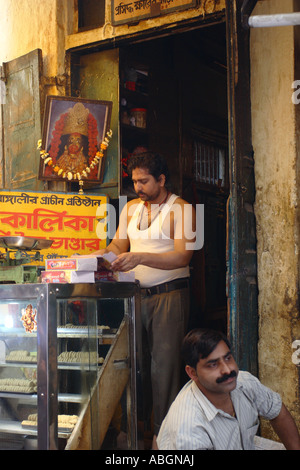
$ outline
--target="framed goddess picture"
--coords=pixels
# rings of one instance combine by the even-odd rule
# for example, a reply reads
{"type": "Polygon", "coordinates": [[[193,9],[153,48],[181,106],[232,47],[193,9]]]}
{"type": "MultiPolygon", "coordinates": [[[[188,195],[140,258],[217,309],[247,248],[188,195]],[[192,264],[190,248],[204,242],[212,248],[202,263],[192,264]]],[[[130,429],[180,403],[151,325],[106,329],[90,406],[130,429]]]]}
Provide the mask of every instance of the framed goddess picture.
{"type": "Polygon", "coordinates": [[[40,165],[39,178],[45,180],[60,180],[77,181],[82,185],[84,181],[102,183],[105,164],[106,152],[111,136],[110,125],[112,102],[95,100],[89,100],[69,97],[53,96],[47,96],[42,139],[39,144],[41,158],[40,165]]]}

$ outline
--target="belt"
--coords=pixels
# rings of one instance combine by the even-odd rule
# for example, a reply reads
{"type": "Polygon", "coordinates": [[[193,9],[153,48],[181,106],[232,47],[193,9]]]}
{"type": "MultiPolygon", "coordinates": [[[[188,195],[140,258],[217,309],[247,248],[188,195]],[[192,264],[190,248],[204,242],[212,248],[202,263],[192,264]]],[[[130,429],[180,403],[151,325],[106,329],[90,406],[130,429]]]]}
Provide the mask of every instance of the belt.
{"type": "Polygon", "coordinates": [[[141,288],[141,294],[147,296],[171,292],[172,291],[189,287],[189,282],[188,278],[184,279],[180,279],[168,282],[147,288],[141,288]]]}

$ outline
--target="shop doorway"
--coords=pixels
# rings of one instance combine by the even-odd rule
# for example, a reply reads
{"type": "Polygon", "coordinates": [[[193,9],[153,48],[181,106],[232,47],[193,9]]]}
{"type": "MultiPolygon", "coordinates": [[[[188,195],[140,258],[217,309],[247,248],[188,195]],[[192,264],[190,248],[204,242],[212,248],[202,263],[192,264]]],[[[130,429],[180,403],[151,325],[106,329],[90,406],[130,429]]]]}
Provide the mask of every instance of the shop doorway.
{"type": "Polygon", "coordinates": [[[163,154],[167,158],[171,174],[172,190],[193,204],[204,204],[205,212],[204,228],[205,232],[204,248],[194,254],[191,268],[191,312],[189,328],[205,326],[223,330],[229,335],[234,355],[240,368],[257,374],[257,304],[255,216],[253,206],[255,195],[253,150],[251,140],[249,32],[242,29],[234,2],[227,2],[226,21],[213,24],[186,25],[186,31],[170,29],[166,32],[143,32],[115,40],[111,49],[108,44],[97,44],[91,48],[82,47],[70,52],[71,95],[84,98],[112,100],[114,104],[111,123],[114,137],[108,150],[106,171],[102,185],[88,190],[107,194],[117,207],[120,195],[134,197],[126,171],[126,160],[136,147],[145,146],[163,154]]]}
{"type": "Polygon", "coordinates": [[[120,69],[120,129],[121,155],[123,163],[122,193],[130,197],[132,193],[132,188],[126,174],[126,162],[131,153],[138,147],[145,147],[164,155],[168,162],[171,175],[171,189],[192,204],[204,204],[205,219],[204,224],[205,241],[203,249],[194,253],[191,265],[191,311],[189,328],[200,327],[210,327],[227,331],[226,268],[226,205],[229,193],[228,162],[228,136],[226,32],[225,22],[214,25],[120,47],[119,65],[120,69]]]}

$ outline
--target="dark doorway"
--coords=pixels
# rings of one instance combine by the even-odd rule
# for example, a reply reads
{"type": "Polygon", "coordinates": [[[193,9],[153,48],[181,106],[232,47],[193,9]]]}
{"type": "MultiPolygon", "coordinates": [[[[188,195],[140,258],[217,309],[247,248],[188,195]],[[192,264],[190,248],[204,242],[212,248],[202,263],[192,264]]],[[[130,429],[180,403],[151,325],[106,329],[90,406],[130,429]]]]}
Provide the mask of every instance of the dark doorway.
{"type": "Polygon", "coordinates": [[[227,63],[226,54],[226,30],[224,22],[216,25],[204,27],[187,32],[175,34],[120,48],[120,102],[121,148],[123,163],[123,194],[131,195],[132,191],[129,180],[126,176],[126,160],[137,146],[144,146],[162,154],[167,158],[171,174],[172,190],[193,204],[204,204],[205,217],[204,224],[204,248],[194,253],[191,265],[191,309],[190,328],[206,326],[221,329],[226,333],[227,323],[226,277],[226,205],[229,192],[228,171],[227,63]]]}

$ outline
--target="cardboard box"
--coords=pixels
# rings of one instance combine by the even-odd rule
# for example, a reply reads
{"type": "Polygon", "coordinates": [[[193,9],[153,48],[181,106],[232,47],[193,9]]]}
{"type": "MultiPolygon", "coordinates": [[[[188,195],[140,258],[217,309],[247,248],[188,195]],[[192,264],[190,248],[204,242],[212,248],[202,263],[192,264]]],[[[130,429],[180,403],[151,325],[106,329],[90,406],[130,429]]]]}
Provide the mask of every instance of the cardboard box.
{"type": "Polygon", "coordinates": [[[41,274],[41,279],[42,283],[95,283],[95,272],[84,271],[64,270],[53,271],[49,270],[50,271],[43,271],[41,274]]]}
{"type": "Polygon", "coordinates": [[[104,270],[100,271],[95,272],[95,282],[106,281],[115,281],[114,274],[112,271],[104,270]]]}
{"type": "Polygon", "coordinates": [[[47,259],[45,262],[45,271],[59,271],[63,270],[74,271],[88,271],[93,272],[97,270],[98,265],[97,261],[97,257],[89,258],[82,257],[74,258],[76,257],[72,258],[47,259]]]}
{"type": "Polygon", "coordinates": [[[133,271],[127,272],[114,272],[106,270],[94,272],[86,271],[62,270],[51,270],[47,271],[43,271],[41,274],[41,283],[91,283],[103,281],[126,282],[135,282],[135,275],[133,271]]]}
{"type": "Polygon", "coordinates": [[[135,275],[134,271],[130,271],[126,272],[113,272],[113,276],[116,281],[121,282],[135,282],[135,275]]]}
{"type": "Polygon", "coordinates": [[[87,271],[94,272],[102,269],[111,270],[110,265],[117,257],[113,252],[109,252],[104,254],[100,256],[91,255],[66,258],[47,259],[45,262],[45,270],[66,270],[83,271],[87,271]]]}
{"type": "Polygon", "coordinates": [[[95,281],[108,281],[127,282],[135,282],[135,275],[134,271],[124,272],[116,272],[104,270],[102,271],[95,272],[95,281]]]}
{"type": "Polygon", "coordinates": [[[46,270],[42,272],[41,277],[42,283],[92,283],[102,281],[133,282],[135,281],[135,275],[134,271],[124,272],[116,272],[111,270],[111,264],[117,257],[114,253],[110,252],[100,256],[96,256],[92,255],[67,258],[49,259],[45,261],[46,270]]]}

